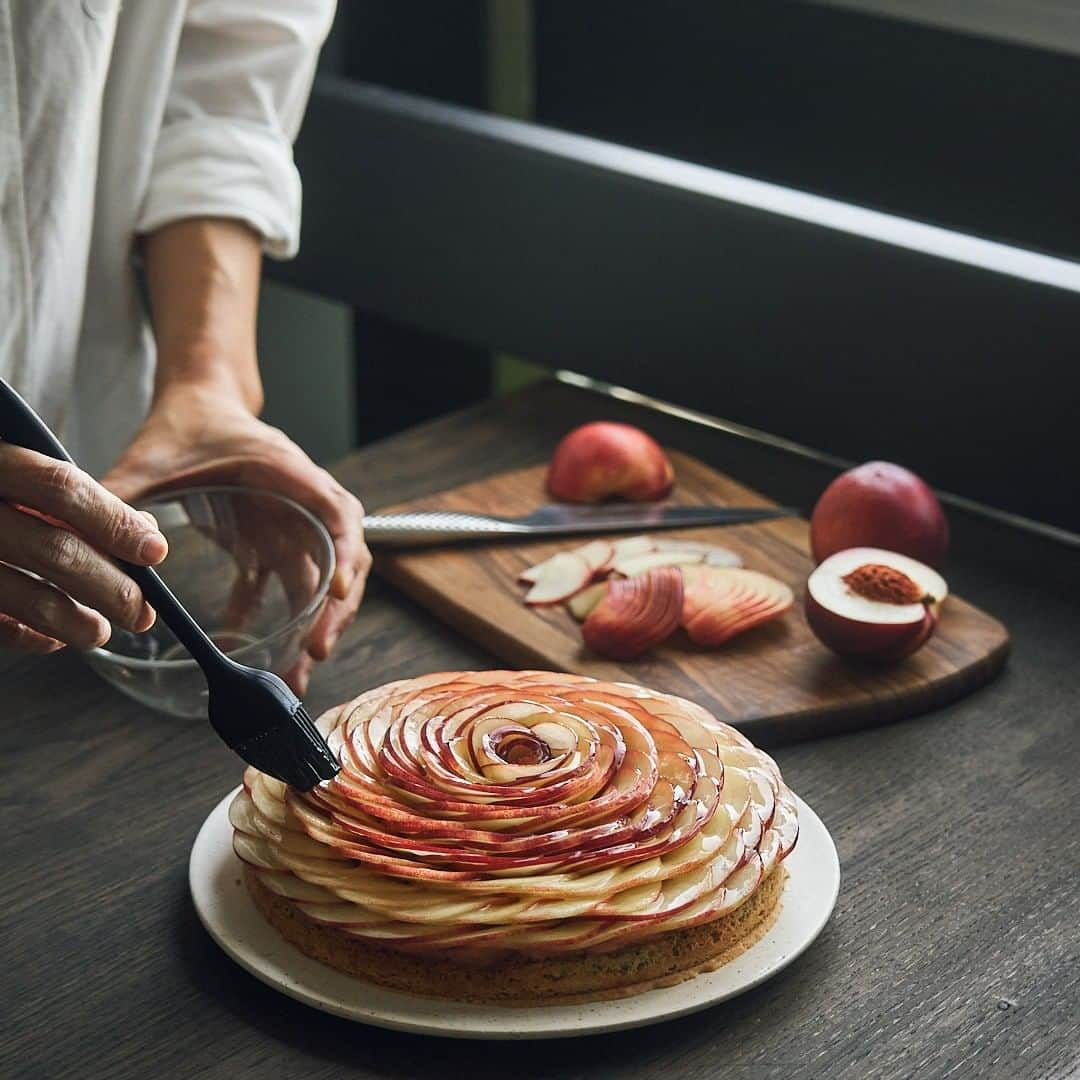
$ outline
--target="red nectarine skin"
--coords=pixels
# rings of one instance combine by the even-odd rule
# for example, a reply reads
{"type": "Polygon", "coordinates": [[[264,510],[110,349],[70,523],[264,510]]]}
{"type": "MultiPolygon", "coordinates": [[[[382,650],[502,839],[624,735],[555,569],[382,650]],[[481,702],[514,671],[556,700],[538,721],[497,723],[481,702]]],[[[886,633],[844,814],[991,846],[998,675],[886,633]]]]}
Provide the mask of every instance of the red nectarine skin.
{"type": "Polygon", "coordinates": [[[662,448],[646,432],[627,424],[598,421],[574,429],[557,445],[549,466],[547,484],[553,497],[563,502],[597,502],[608,498],[619,497],[635,501],[648,501],[662,498],[670,491],[674,476],[673,469],[662,448]]]}
{"type": "Polygon", "coordinates": [[[811,544],[815,560],[819,563],[836,552],[855,547],[876,547],[899,552],[935,568],[943,563],[948,547],[948,525],[935,494],[922,479],[902,466],[887,462],[871,461],[843,473],[827,487],[815,506],[811,520],[811,544]]]}
{"type": "Polygon", "coordinates": [[[703,647],[718,647],[733,637],[761,623],[783,614],[792,606],[794,598],[790,589],[782,583],[758,572],[739,569],[702,567],[684,569],[684,601],[681,622],[692,642],[703,647]]]}
{"type": "Polygon", "coordinates": [[[706,608],[694,618],[683,623],[690,640],[698,646],[709,648],[718,647],[737,635],[783,614],[791,606],[775,601],[764,601],[738,609],[706,608]]]}
{"type": "Polygon", "coordinates": [[[594,572],[584,558],[573,552],[557,554],[544,563],[536,580],[525,599],[526,603],[533,606],[554,604],[568,599],[587,586],[594,572]]]}
{"type": "Polygon", "coordinates": [[[841,656],[869,661],[890,662],[904,658],[919,649],[932,634],[938,620],[933,607],[927,607],[922,622],[891,624],[873,624],[843,616],[829,610],[817,602],[808,590],[806,594],[806,617],[811,629],[822,643],[841,656]]]}
{"type": "Polygon", "coordinates": [[[939,606],[947,597],[948,587],[943,578],[932,569],[910,557],[883,549],[853,548],[831,555],[809,575],[806,590],[806,615],[809,626],[822,643],[841,655],[879,661],[895,660],[913,653],[928,639],[936,626],[939,606]]]}
{"type": "Polygon", "coordinates": [[[664,567],[634,578],[614,579],[610,582],[607,593],[582,624],[582,633],[586,644],[600,655],[619,660],[632,659],[667,638],[678,627],[683,607],[683,580],[678,568],[664,567]]]}

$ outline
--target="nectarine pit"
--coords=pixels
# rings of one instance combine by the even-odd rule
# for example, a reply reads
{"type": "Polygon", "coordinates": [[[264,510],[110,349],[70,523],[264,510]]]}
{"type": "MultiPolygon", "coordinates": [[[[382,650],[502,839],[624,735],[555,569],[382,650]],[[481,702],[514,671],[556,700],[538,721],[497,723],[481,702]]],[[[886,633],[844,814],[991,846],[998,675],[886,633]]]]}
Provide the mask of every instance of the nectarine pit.
{"type": "Polygon", "coordinates": [[[858,595],[871,601],[901,605],[924,602],[929,602],[930,598],[925,595],[920,587],[909,576],[894,568],[883,564],[868,563],[854,569],[842,578],[845,584],[858,595]]]}

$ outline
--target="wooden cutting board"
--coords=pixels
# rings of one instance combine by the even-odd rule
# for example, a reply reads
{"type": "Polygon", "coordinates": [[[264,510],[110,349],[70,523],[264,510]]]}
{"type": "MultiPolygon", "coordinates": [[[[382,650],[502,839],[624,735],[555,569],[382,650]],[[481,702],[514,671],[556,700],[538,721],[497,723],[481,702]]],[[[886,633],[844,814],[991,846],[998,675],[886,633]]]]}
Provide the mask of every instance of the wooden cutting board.
{"type": "MultiPolygon", "coordinates": [[[[964,695],[988,682],[1004,665],[1010,641],[1003,624],[956,596],[947,598],[936,633],[919,652],[889,667],[868,667],[840,659],[821,646],[807,627],[802,611],[805,579],[812,567],[805,520],[785,519],[752,525],[673,530],[664,535],[717,543],[737,551],[749,568],[765,571],[793,586],[797,606],[781,618],[740,635],[718,650],[706,651],[694,647],[681,632],[642,658],[620,663],[601,659],[584,648],[579,626],[563,605],[529,609],[522,601],[525,590],[515,579],[524,568],[585,541],[586,537],[377,553],[374,569],[436,615],[513,667],[569,671],[606,679],[635,681],[698,701],[766,746],[866,726],[927,711],[964,695]]],[[[500,475],[385,510],[439,509],[520,515],[546,501],[543,465],[500,475]]],[[[670,452],[677,479],[672,504],[769,505],[771,501],[686,455],[670,452]]]]}

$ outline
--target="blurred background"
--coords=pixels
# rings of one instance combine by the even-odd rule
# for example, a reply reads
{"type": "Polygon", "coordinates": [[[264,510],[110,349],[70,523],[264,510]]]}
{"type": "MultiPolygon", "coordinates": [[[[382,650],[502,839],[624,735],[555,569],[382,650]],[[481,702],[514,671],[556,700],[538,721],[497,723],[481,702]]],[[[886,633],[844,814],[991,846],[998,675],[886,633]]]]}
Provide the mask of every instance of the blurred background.
{"type": "MultiPolygon", "coordinates": [[[[757,179],[1073,262],[1080,255],[1079,154],[1075,112],[1080,95],[1080,7],[1050,0],[760,0],[754,2],[566,0],[349,0],[342,4],[321,64],[322,76],[381,86],[494,116],[509,117],[757,179]]],[[[260,318],[260,345],[267,386],[267,416],[323,461],[437,415],[570,368],[638,389],[850,459],[889,457],[913,466],[941,487],[1040,520],[1080,530],[1080,500],[1072,470],[1080,455],[1074,414],[1080,402],[1076,294],[1032,292],[1026,282],[996,281],[950,308],[946,282],[921,355],[917,341],[893,348],[892,320],[902,325],[911,279],[897,271],[890,309],[860,318],[860,281],[817,306],[823,322],[847,325],[839,348],[808,323],[779,341],[752,340],[739,320],[711,323],[716,356],[699,343],[672,358],[680,377],[650,375],[654,355],[590,361],[571,348],[508,349],[507,342],[443,336],[437,320],[390,318],[380,304],[339,303],[286,283],[292,272],[269,269],[260,318]]],[[[772,301],[776,320],[800,308],[781,272],[772,301]]],[[[381,145],[361,143],[349,151],[383,169],[381,145]]],[[[553,321],[586,316],[579,311],[551,310],[553,321]]],[[[362,261],[365,236],[353,240],[362,261]]],[[[305,133],[297,150],[304,171],[305,133]]]]}

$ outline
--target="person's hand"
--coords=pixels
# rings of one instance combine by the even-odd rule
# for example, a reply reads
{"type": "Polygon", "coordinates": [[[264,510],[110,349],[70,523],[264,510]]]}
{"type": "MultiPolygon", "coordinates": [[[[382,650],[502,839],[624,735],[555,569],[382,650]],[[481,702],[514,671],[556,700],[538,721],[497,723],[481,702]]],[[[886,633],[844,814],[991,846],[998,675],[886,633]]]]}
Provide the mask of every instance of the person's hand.
{"type": "Polygon", "coordinates": [[[305,690],[314,664],[329,656],[343,630],[352,621],[361,601],[371,560],[363,539],[363,509],[360,502],[280,431],[258,420],[236,399],[216,390],[176,385],[159,394],[149,417],[103,481],[115,494],[130,501],[146,495],[197,484],[236,484],[275,491],[303,505],[322,521],[333,538],[337,564],[328,599],[305,644],[305,653],[286,677],[297,693],[305,690]]]}
{"type": "Polygon", "coordinates": [[[156,615],[144,599],[138,585],[110,560],[110,556],[140,565],[155,565],[165,557],[168,545],[151,516],[134,510],[76,466],[0,441],[0,647],[47,653],[68,645],[84,650],[103,645],[111,635],[111,622],[136,633],[152,627],[156,615]]]}

